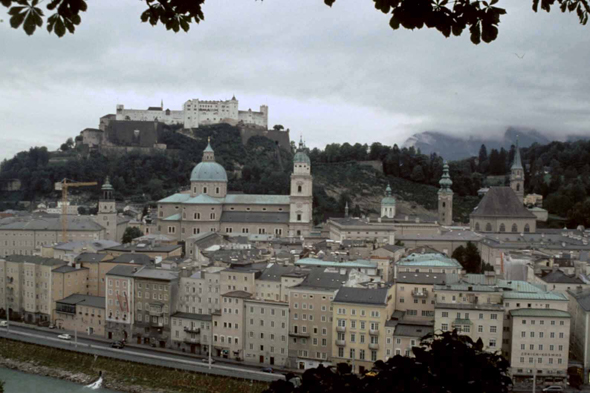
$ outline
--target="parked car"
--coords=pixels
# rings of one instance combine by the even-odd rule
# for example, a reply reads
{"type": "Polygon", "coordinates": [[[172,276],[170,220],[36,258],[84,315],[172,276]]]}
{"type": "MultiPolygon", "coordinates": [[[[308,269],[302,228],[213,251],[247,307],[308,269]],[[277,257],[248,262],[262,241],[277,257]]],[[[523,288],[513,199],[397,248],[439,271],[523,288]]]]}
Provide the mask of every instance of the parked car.
{"type": "Polygon", "coordinates": [[[266,367],[264,368],[260,371],[268,373],[272,373],[274,372],[272,368],[270,367],[266,367]]]}
{"type": "Polygon", "coordinates": [[[542,391],[545,392],[564,392],[564,391],[563,387],[559,386],[550,386],[548,387],[543,389],[542,391]]]}
{"type": "MultiPolygon", "coordinates": [[[[209,362],[209,359],[208,358],[204,358],[203,360],[202,358],[202,362],[206,364],[210,363],[209,362]]],[[[216,362],[213,359],[212,358],[211,361],[212,364],[216,362]]]]}
{"type": "Polygon", "coordinates": [[[68,334],[62,334],[57,336],[59,337],[57,338],[64,340],[71,340],[72,338],[72,336],[68,334]]]}
{"type": "Polygon", "coordinates": [[[54,329],[57,327],[53,324],[51,324],[47,327],[50,329],[54,329]]]}
{"type": "Polygon", "coordinates": [[[0,327],[3,327],[7,328],[8,326],[8,321],[4,320],[0,321],[0,327]]]}
{"type": "Polygon", "coordinates": [[[121,341],[116,341],[111,344],[111,346],[112,348],[121,349],[125,348],[125,344],[121,341]]]}

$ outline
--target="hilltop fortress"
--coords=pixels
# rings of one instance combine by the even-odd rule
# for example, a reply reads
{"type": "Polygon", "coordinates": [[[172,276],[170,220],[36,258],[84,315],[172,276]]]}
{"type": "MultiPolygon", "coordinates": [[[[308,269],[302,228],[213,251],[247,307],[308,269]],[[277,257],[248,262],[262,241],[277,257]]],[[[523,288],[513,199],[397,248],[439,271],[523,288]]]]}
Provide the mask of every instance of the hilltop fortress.
{"type": "Polygon", "coordinates": [[[260,105],[260,111],[244,110],[237,109],[239,103],[235,96],[231,100],[209,101],[194,99],[184,102],[182,110],[175,110],[165,109],[163,102],[158,106],[153,106],[146,109],[125,109],[124,105],[118,104],[116,108],[116,114],[108,114],[100,118],[98,128],[85,128],[76,139],[76,143],[82,145],[90,151],[95,150],[105,153],[109,152],[120,153],[135,151],[150,153],[156,150],[167,150],[166,145],[160,142],[163,131],[169,126],[181,127],[179,132],[192,138],[192,130],[203,126],[226,123],[239,128],[242,143],[246,144],[251,137],[258,136],[266,137],[274,141],[277,145],[286,150],[291,149],[289,130],[282,130],[268,129],[268,106],[260,105]]]}
{"type": "Polygon", "coordinates": [[[146,110],[136,109],[125,109],[123,104],[117,105],[116,110],[115,120],[138,121],[157,121],[169,125],[182,124],[184,129],[193,128],[197,128],[202,125],[206,125],[223,123],[227,123],[235,126],[240,124],[268,128],[268,106],[264,105],[260,105],[260,111],[253,111],[249,109],[245,111],[238,109],[238,100],[233,96],[231,100],[219,101],[204,101],[197,99],[188,100],[184,104],[182,110],[172,110],[168,109],[164,110],[163,101],[160,107],[150,107],[146,110]]]}

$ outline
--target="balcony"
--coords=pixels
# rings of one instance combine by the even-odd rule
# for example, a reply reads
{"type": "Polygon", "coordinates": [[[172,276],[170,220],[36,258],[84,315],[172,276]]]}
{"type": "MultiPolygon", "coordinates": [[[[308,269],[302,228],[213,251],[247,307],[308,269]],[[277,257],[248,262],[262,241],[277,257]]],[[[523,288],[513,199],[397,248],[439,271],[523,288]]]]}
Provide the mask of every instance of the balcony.
{"type": "Polygon", "coordinates": [[[200,334],[200,328],[194,327],[189,327],[185,326],[184,329],[185,332],[189,333],[200,334]]]}
{"type": "Polygon", "coordinates": [[[428,296],[428,290],[426,289],[414,289],[412,292],[412,296],[416,298],[427,298],[428,296]]]}
{"type": "Polygon", "coordinates": [[[379,348],[379,344],[377,343],[369,343],[369,349],[374,350],[378,350],[379,348]]]}
{"type": "Polygon", "coordinates": [[[452,325],[453,327],[468,326],[472,325],[472,321],[469,319],[464,319],[456,318],[452,323],[452,325]]]}
{"type": "Polygon", "coordinates": [[[289,335],[294,337],[305,338],[309,338],[310,336],[310,334],[308,333],[294,332],[290,332],[289,335]]]}
{"type": "Polygon", "coordinates": [[[200,337],[193,338],[189,337],[185,337],[183,341],[188,344],[200,344],[200,337]]]}
{"type": "Polygon", "coordinates": [[[375,329],[370,329],[369,332],[370,335],[373,336],[378,336],[379,334],[379,330],[375,329]]]}
{"type": "Polygon", "coordinates": [[[346,327],[344,326],[337,326],[336,329],[337,332],[342,333],[346,332],[346,327]]]}
{"type": "Polygon", "coordinates": [[[336,340],[336,345],[342,347],[346,346],[346,341],[344,340],[336,340]]]}
{"type": "Polygon", "coordinates": [[[162,309],[154,308],[150,308],[149,313],[150,316],[157,316],[159,317],[163,315],[163,313],[162,309]]]}

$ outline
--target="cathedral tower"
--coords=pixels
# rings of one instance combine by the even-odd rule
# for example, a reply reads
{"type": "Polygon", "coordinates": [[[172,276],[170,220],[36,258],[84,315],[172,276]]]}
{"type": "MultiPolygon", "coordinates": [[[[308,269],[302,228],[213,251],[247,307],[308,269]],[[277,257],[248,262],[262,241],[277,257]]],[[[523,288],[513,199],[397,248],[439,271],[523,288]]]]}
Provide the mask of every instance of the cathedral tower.
{"type": "Polygon", "coordinates": [[[291,177],[289,236],[291,237],[308,236],[311,230],[313,221],[312,215],[313,211],[312,205],[313,201],[312,193],[313,183],[313,179],[311,173],[311,162],[304,150],[304,146],[302,140],[300,140],[299,147],[297,152],[294,157],[294,168],[291,177]]]}
{"type": "Polygon", "coordinates": [[[440,186],[438,193],[438,220],[440,225],[451,225],[453,221],[452,213],[453,211],[453,192],[451,189],[452,181],[449,174],[449,166],[445,160],[443,167],[443,174],[439,182],[440,186]]]}
{"type": "Polygon", "coordinates": [[[524,169],[522,165],[520,154],[518,139],[517,137],[514,159],[511,167],[510,180],[510,186],[514,191],[519,198],[519,200],[524,204],[524,169]]]}

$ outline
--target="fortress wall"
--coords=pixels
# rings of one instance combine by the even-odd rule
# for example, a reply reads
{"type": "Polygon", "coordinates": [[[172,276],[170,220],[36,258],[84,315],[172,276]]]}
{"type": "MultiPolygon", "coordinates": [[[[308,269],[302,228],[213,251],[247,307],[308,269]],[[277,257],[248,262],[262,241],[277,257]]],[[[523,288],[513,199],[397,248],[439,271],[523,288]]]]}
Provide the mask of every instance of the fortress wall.
{"type": "Polygon", "coordinates": [[[272,140],[278,144],[281,148],[288,151],[291,149],[289,131],[263,130],[247,128],[241,128],[240,131],[242,142],[245,145],[251,137],[256,136],[261,136],[266,137],[272,140]]]}

